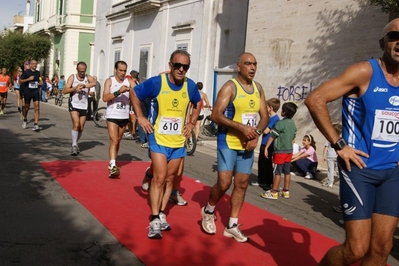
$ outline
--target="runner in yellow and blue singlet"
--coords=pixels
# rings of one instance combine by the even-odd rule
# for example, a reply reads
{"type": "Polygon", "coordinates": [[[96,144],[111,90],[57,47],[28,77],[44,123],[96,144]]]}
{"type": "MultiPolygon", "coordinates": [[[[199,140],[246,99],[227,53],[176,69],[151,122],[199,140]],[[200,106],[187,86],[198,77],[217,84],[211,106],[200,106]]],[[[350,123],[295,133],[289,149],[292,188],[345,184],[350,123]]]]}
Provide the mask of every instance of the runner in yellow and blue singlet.
{"type": "Polygon", "coordinates": [[[190,55],[186,51],[176,50],[171,55],[169,64],[170,72],[153,77],[138,85],[131,91],[132,101],[138,122],[143,129],[148,135],[149,151],[149,155],[152,161],[153,175],[152,183],[149,189],[150,205],[152,214],[149,229],[148,237],[152,239],[158,239],[163,237],[161,231],[166,231],[171,229],[170,225],[167,223],[164,211],[171,194],[174,180],[178,173],[179,166],[186,155],[186,150],[184,144],[186,139],[191,133],[197,121],[198,116],[200,112],[201,97],[194,81],[185,76],[190,66],[190,55]],[[140,103],[148,97],[151,99],[149,114],[148,118],[143,116],[140,103]],[[187,108],[190,102],[195,105],[189,121],[185,124],[187,108]]]}

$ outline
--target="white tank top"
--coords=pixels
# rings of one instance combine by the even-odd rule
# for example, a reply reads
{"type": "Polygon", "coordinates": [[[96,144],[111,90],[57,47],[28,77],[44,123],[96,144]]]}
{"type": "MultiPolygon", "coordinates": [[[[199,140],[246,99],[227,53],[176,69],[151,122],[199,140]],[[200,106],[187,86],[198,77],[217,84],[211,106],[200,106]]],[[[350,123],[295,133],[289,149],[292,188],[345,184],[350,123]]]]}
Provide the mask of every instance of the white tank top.
{"type": "MultiPolygon", "coordinates": [[[[106,116],[107,118],[118,119],[129,119],[130,102],[129,97],[129,91],[123,93],[111,100],[107,102],[107,107],[106,116]]],[[[111,83],[110,92],[113,93],[121,88],[121,86],[125,86],[130,87],[130,84],[128,79],[126,77],[122,83],[120,83],[114,78],[116,77],[111,77],[111,83]]]]}
{"type": "MultiPolygon", "coordinates": [[[[95,91],[94,87],[90,88],[84,88],[80,93],[76,92],[72,92],[71,94],[70,101],[73,108],[84,110],[87,110],[88,104],[88,94],[95,91]]],[[[84,81],[79,81],[75,73],[74,76],[74,80],[72,86],[72,87],[76,87],[79,84],[83,84],[88,85],[87,74],[83,80],[84,81]]]]}

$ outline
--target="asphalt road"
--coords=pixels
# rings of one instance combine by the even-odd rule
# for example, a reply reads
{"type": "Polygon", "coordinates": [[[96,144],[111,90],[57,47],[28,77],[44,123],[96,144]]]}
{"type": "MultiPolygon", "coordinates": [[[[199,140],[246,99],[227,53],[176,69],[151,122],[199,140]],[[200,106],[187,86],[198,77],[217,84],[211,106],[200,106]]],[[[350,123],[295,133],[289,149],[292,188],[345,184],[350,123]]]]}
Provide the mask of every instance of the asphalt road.
{"type": "MultiPolygon", "coordinates": [[[[41,104],[41,113],[39,123],[42,129],[39,133],[31,130],[33,123],[33,109],[28,112],[28,128],[22,130],[20,117],[15,104],[15,96],[11,91],[5,113],[0,118],[0,161],[2,166],[0,193],[0,265],[143,265],[135,256],[115,239],[103,225],[65,191],[40,165],[40,161],[69,160],[108,160],[108,148],[109,142],[107,130],[96,127],[92,121],[87,121],[80,144],[81,154],[77,157],[70,156],[69,152],[71,129],[71,123],[65,100],[62,107],[54,106],[54,100],[41,104]]],[[[338,222],[342,215],[332,210],[332,206],[339,204],[337,186],[332,189],[322,187],[320,181],[326,176],[323,171],[318,174],[317,180],[306,180],[301,177],[293,177],[290,191],[291,199],[267,200],[260,197],[261,188],[249,186],[246,201],[268,211],[309,228],[340,242],[344,241],[344,229],[338,222]]],[[[203,137],[194,155],[186,158],[184,175],[197,179],[206,184],[213,185],[216,179],[216,162],[215,139],[203,137]]],[[[140,147],[139,143],[131,140],[123,140],[120,149],[117,161],[148,161],[147,150],[140,147]]],[[[399,243],[397,230],[393,250],[388,262],[392,265],[399,265],[399,243]]],[[[255,164],[252,179],[256,179],[257,165],[255,164]]]]}

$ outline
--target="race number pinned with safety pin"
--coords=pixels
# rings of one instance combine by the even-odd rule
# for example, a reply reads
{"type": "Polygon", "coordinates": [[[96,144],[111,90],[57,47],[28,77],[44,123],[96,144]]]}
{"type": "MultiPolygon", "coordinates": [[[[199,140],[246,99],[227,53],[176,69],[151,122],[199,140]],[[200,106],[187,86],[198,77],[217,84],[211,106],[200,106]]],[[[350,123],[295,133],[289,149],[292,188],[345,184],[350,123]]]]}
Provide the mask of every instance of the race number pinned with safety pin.
{"type": "Polygon", "coordinates": [[[242,117],[242,124],[253,127],[257,127],[259,121],[259,117],[258,113],[243,113],[241,117],[242,117]]]}
{"type": "Polygon", "coordinates": [[[376,110],[372,135],[372,139],[375,140],[385,141],[392,142],[399,142],[399,111],[381,110],[376,110]]]}
{"type": "Polygon", "coordinates": [[[180,135],[182,131],[182,125],[183,125],[182,121],[183,121],[181,117],[169,117],[161,116],[160,121],[160,126],[158,129],[158,133],[161,134],[176,135],[180,135]]]}

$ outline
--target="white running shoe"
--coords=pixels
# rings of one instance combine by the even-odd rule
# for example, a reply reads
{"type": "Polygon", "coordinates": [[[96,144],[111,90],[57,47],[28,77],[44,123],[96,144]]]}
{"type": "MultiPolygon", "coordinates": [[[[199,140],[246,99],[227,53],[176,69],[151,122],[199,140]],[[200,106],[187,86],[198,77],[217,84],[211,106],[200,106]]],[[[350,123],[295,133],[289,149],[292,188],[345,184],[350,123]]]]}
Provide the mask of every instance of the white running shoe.
{"type": "Polygon", "coordinates": [[[216,227],[215,223],[216,217],[214,214],[209,214],[205,212],[205,208],[204,206],[201,210],[202,220],[202,227],[205,232],[209,234],[215,234],[216,232],[216,227]]]}
{"type": "Polygon", "coordinates": [[[160,239],[162,238],[161,227],[161,223],[160,219],[157,218],[152,221],[151,221],[149,225],[149,229],[148,238],[153,239],[160,239]]]}
{"type": "Polygon", "coordinates": [[[165,213],[161,212],[159,213],[160,221],[160,230],[163,231],[167,231],[171,230],[171,227],[169,223],[167,222],[165,213]]]}
{"type": "Polygon", "coordinates": [[[226,227],[223,233],[224,236],[228,237],[233,238],[237,241],[242,243],[248,241],[248,237],[240,231],[239,226],[241,225],[234,224],[232,228],[228,228],[226,227]]]}

